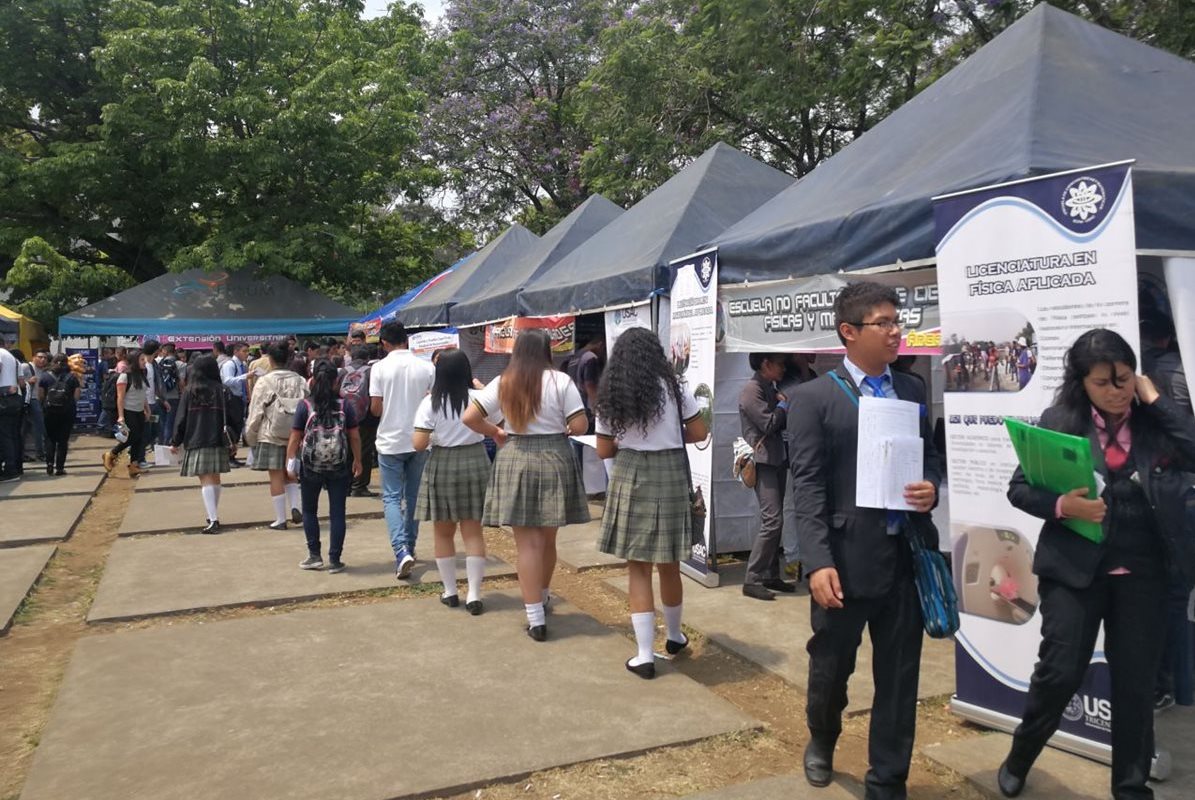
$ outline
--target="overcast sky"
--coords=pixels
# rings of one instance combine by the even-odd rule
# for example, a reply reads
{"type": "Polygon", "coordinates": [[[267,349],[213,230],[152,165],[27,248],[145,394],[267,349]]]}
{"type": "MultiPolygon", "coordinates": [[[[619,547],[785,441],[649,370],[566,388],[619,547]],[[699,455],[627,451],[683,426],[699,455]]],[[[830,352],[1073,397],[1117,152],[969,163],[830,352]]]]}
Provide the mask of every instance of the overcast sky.
{"type": "MultiPolygon", "coordinates": [[[[419,0],[419,4],[423,6],[425,19],[430,23],[436,23],[442,15],[446,0],[419,0]]],[[[382,15],[392,0],[366,0],[364,16],[370,18],[382,15]]]]}

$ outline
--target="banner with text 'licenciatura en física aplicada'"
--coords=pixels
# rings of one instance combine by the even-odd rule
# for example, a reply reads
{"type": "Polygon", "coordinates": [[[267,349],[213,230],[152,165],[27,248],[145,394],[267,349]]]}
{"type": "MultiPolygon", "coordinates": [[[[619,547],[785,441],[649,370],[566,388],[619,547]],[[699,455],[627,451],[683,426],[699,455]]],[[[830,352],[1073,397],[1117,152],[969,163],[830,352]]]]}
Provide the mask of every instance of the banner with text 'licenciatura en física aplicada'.
{"type": "MultiPolygon", "coordinates": [[[[1003,422],[1007,416],[1035,424],[1062,382],[1064,353],[1081,333],[1100,326],[1118,331],[1136,350],[1138,343],[1137,281],[1131,173],[1128,162],[1054,174],[934,199],[945,388],[945,409],[954,575],[963,624],[957,636],[955,710],[964,716],[998,728],[1011,729],[1021,716],[1041,637],[1040,598],[1032,563],[1042,521],[1013,508],[1005,495],[1017,461],[1003,422]]],[[[1106,757],[1111,725],[1109,676],[1100,636],[1086,679],[1066,710],[1054,744],[1096,757],[1106,757]]]]}

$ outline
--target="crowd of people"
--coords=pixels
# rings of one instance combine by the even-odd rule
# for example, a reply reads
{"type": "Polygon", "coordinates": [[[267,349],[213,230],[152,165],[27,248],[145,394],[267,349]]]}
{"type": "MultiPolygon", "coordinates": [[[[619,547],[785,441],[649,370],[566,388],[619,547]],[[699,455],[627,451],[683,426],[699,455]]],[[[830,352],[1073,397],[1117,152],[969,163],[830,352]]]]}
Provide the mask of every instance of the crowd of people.
{"type": "Polygon", "coordinates": [[[971,342],[965,341],[948,346],[943,363],[946,379],[946,390],[959,392],[979,390],[992,392],[1015,391],[1025,388],[1035,372],[1037,360],[1035,349],[1022,338],[1007,342],[971,342]]]}
{"type": "Polygon", "coordinates": [[[26,463],[42,463],[48,476],[64,476],[69,440],[74,428],[77,402],[81,392],[81,381],[70,365],[66,355],[52,355],[46,350],[37,350],[31,363],[19,348],[0,348],[0,482],[17,480],[23,476],[26,463]]]}

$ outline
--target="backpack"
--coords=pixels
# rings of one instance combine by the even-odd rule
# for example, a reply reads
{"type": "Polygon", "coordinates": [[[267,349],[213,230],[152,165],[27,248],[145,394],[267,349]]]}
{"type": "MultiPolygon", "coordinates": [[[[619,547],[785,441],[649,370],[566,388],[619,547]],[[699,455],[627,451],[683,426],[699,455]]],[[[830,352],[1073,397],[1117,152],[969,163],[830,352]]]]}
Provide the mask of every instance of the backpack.
{"type": "Polygon", "coordinates": [[[70,395],[66,384],[69,374],[57,377],[53,386],[46,391],[45,399],[43,404],[44,408],[49,409],[65,410],[69,403],[70,395]]]}
{"type": "Polygon", "coordinates": [[[119,376],[115,369],[111,369],[106,373],[103,384],[101,388],[101,407],[108,411],[115,411],[117,402],[117,383],[119,376]]]}
{"type": "Polygon", "coordinates": [[[174,397],[178,396],[179,378],[179,373],[176,360],[172,357],[166,356],[158,363],[161,386],[164,394],[174,397]]]}
{"type": "Polygon", "coordinates": [[[343,403],[330,420],[318,418],[312,404],[307,400],[302,400],[307,406],[308,415],[304,430],[300,458],[304,470],[320,473],[336,473],[343,472],[347,466],[349,449],[345,427],[345,416],[343,403]]]}
{"type": "Polygon", "coordinates": [[[263,430],[258,438],[267,437],[275,441],[288,441],[291,432],[296,411],[303,399],[302,393],[291,397],[283,396],[279,391],[284,389],[286,385],[280,385],[275,388],[275,395],[265,406],[263,430]]]}
{"type": "Polygon", "coordinates": [[[361,367],[349,367],[341,380],[339,393],[341,398],[354,410],[357,420],[362,421],[369,417],[370,398],[369,393],[370,367],[366,365],[361,367]]]}

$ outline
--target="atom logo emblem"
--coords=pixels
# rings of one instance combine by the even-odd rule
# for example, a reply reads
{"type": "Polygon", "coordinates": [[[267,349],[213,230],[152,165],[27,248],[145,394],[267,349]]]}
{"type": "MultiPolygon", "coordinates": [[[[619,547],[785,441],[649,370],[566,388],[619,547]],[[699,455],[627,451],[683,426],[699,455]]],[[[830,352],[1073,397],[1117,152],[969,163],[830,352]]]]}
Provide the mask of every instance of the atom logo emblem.
{"type": "Polygon", "coordinates": [[[1086,223],[1094,219],[1104,207],[1106,200],[1106,193],[1101,183],[1093,178],[1084,177],[1076,179],[1067,185],[1062,198],[1062,210],[1073,222],[1086,223]]]}
{"type": "Polygon", "coordinates": [[[1074,722],[1081,720],[1084,716],[1084,707],[1082,698],[1078,695],[1074,695],[1063,712],[1063,717],[1068,720],[1074,722]]]}

